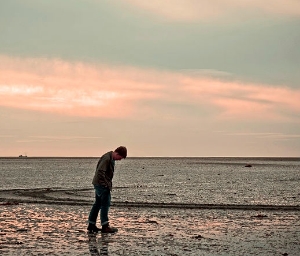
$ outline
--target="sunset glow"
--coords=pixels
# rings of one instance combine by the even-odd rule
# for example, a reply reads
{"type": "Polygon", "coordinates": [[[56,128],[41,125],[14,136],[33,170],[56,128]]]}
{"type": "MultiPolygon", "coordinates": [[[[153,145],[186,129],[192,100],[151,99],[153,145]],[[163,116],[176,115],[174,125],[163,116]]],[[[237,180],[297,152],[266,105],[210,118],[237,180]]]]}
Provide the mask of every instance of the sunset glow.
{"type": "Polygon", "coordinates": [[[300,95],[299,50],[300,2],[295,0],[279,1],[222,1],[194,0],[140,1],[134,0],[73,2],[63,1],[27,1],[15,0],[3,2],[0,11],[0,20],[2,27],[0,42],[0,137],[1,143],[0,156],[14,156],[25,153],[31,156],[96,156],[119,145],[127,146],[130,156],[300,156],[300,95]]]}
{"type": "Polygon", "coordinates": [[[57,112],[63,114],[78,116],[93,116],[117,118],[122,117],[131,118],[146,113],[142,108],[137,111],[138,106],[145,100],[153,102],[153,112],[159,111],[155,105],[156,100],[178,104],[191,104],[200,109],[204,102],[208,106],[220,108],[220,114],[224,113],[234,118],[250,117],[260,119],[279,117],[281,113],[277,113],[277,106],[296,113],[300,110],[300,91],[286,88],[279,88],[258,84],[247,84],[235,82],[228,82],[206,77],[191,77],[174,72],[164,72],[135,68],[101,66],[94,66],[82,63],[70,63],[58,60],[29,59],[21,60],[9,59],[3,56],[0,60],[2,64],[0,76],[0,101],[2,106],[46,112],[57,112]],[[39,66],[38,70],[27,67],[34,62],[39,66]],[[16,68],[5,69],[5,61],[16,68]],[[123,111],[115,111],[116,107],[123,111]]]}
{"type": "Polygon", "coordinates": [[[241,15],[241,13],[250,17],[250,14],[254,12],[271,14],[277,16],[300,16],[300,3],[296,0],[286,0],[284,6],[280,0],[270,1],[272,0],[264,1],[247,1],[231,0],[227,1],[205,0],[200,1],[198,0],[170,0],[160,1],[156,0],[150,1],[128,0],[122,0],[127,3],[152,14],[166,18],[175,21],[186,21],[205,20],[220,19],[225,17],[234,20],[241,15]]]}

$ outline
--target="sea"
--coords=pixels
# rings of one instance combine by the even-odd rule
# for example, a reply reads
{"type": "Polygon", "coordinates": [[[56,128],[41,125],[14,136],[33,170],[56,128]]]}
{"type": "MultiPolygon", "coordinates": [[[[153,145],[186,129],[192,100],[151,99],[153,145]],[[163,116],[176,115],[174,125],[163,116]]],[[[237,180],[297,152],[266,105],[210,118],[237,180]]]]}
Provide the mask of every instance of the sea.
{"type": "MultiPolygon", "coordinates": [[[[270,158],[214,157],[129,157],[116,163],[113,182],[112,201],[125,202],[165,203],[188,204],[216,204],[253,205],[300,206],[300,158],[270,158]]],[[[46,189],[70,191],[78,191],[93,190],[91,182],[94,174],[98,159],[94,157],[16,157],[2,158],[0,160],[0,192],[11,190],[46,189]]]]}

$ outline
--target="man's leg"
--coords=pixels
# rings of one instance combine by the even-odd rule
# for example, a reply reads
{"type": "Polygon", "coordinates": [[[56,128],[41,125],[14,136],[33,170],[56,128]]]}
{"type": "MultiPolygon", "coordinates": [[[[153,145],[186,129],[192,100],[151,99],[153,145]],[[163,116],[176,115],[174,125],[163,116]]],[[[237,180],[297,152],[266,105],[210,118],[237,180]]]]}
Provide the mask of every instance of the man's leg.
{"type": "Polygon", "coordinates": [[[101,210],[100,215],[101,225],[103,226],[108,225],[109,221],[108,214],[111,202],[111,194],[109,189],[108,188],[104,188],[102,192],[101,199],[101,210]]]}
{"type": "Polygon", "coordinates": [[[88,220],[89,224],[87,230],[92,233],[96,232],[97,233],[100,229],[97,228],[96,225],[97,218],[101,207],[101,194],[99,194],[99,190],[97,193],[97,189],[95,186],[95,201],[91,209],[88,220]]]}
{"type": "Polygon", "coordinates": [[[99,196],[98,197],[97,192],[95,188],[95,201],[91,209],[89,216],[88,221],[90,224],[94,224],[95,226],[96,222],[101,206],[101,200],[99,196]]]}
{"type": "Polygon", "coordinates": [[[109,221],[108,214],[111,202],[111,194],[109,189],[107,188],[105,188],[105,190],[102,195],[101,202],[101,211],[100,215],[102,228],[101,232],[104,233],[113,233],[117,232],[117,229],[109,226],[109,221]]]}

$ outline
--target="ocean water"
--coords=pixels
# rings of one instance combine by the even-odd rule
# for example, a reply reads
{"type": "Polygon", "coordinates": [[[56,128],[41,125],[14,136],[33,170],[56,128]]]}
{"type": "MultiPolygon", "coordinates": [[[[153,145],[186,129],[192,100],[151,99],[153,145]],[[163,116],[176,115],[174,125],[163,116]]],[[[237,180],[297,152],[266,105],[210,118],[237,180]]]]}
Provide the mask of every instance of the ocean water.
{"type": "MultiPolygon", "coordinates": [[[[129,158],[116,162],[115,173],[113,183],[112,201],[125,202],[171,203],[219,204],[256,205],[277,205],[300,206],[300,158],[186,158],[129,158]],[[249,164],[253,167],[244,167],[249,164]]],[[[0,158],[0,191],[13,190],[46,189],[77,191],[76,197],[92,198],[92,184],[91,184],[98,158],[0,158]]]]}

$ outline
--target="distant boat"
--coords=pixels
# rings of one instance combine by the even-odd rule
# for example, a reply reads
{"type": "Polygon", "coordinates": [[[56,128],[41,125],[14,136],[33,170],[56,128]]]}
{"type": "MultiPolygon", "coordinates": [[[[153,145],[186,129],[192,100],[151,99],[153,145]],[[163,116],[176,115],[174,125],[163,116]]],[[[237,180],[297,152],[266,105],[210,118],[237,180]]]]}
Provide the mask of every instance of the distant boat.
{"type": "Polygon", "coordinates": [[[19,158],[26,158],[28,156],[26,155],[19,155],[19,158]]]}

